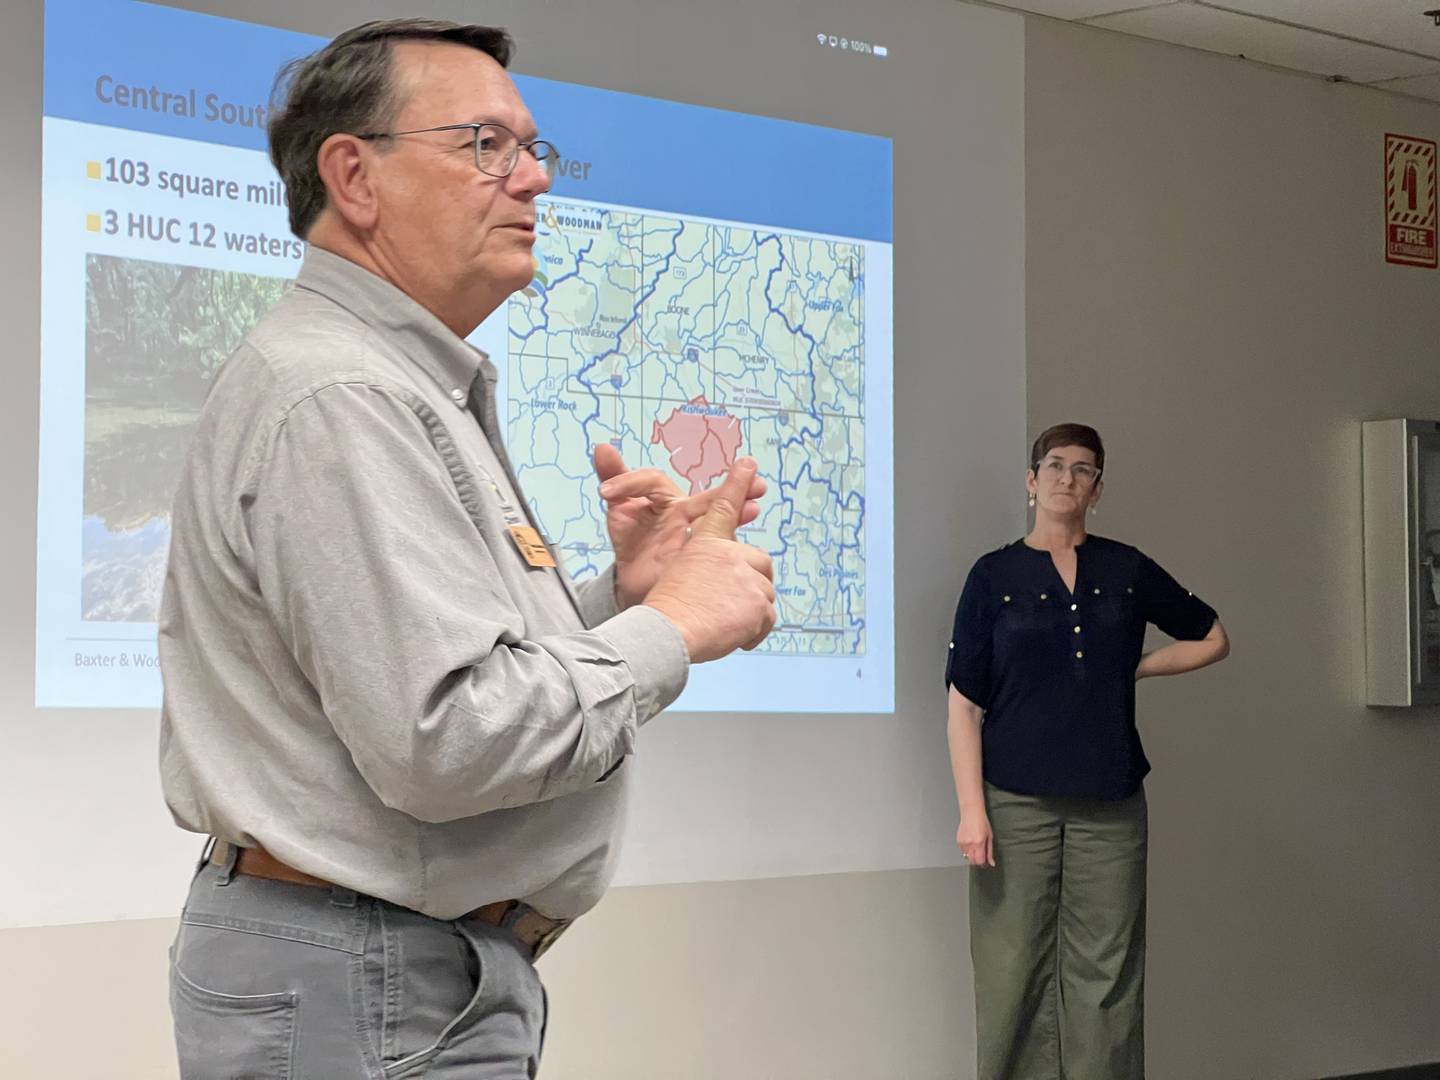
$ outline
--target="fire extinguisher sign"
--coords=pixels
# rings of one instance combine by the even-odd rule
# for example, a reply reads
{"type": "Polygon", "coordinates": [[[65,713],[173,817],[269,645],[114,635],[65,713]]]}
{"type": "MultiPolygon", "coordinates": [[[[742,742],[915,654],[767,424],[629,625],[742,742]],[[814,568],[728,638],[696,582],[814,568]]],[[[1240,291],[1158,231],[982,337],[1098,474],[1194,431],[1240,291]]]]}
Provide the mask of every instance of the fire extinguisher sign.
{"type": "Polygon", "coordinates": [[[1392,263],[1433,268],[1437,268],[1437,150],[1436,141],[1388,133],[1385,137],[1385,177],[1386,261],[1392,263]]]}

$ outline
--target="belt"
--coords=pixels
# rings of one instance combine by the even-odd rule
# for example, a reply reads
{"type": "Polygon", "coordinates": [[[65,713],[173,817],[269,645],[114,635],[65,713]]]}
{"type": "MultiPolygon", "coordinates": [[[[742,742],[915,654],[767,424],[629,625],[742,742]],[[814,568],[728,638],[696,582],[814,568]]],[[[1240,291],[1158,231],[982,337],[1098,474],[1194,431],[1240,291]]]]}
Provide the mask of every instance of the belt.
{"type": "MultiPolygon", "coordinates": [[[[463,920],[473,919],[498,928],[504,928],[531,950],[531,960],[537,960],[570,925],[571,920],[548,918],[519,900],[504,900],[485,904],[459,917],[463,920]]],[[[259,878],[319,888],[332,888],[333,883],[291,867],[259,847],[237,848],[234,864],[235,872],[259,878]]],[[[216,839],[207,858],[210,864],[222,867],[229,861],[231,846],[228,842],[216,839]]]]}

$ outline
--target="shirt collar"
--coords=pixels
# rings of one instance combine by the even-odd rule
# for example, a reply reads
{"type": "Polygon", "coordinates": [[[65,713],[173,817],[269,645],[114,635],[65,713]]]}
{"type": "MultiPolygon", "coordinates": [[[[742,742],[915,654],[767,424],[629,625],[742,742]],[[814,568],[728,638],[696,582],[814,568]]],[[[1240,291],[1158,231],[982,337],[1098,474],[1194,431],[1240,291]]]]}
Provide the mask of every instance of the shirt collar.
{"type": "Polygon", "coordinates": [[[454,334],[431,312],[394,285],[352,261],[321,248],[308,245],[294,286],[326,297],[399,345],[404,354],[431,377],[448,397],[464,408],[477,376],[484,376],[484,386],[493,386],[497,374],[487,355],[454,334]]]}

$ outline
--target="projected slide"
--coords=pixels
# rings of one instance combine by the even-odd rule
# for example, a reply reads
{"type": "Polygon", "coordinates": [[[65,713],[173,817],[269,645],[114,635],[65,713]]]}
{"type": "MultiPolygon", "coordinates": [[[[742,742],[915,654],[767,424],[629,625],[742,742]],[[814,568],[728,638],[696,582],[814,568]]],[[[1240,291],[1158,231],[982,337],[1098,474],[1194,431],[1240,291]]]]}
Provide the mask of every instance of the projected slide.
{"type": "MultiPolygon", "coordinates": [[[[779,625],[760,650],[697,668],[676,707],[693,711],[891,711],[893,707],[891,144],[887,139],[520,76],[515,80],[545,134],[566,155],[552,193],[540,202],[535,280],[471,336],[499,367],[511,457],[540,522],[579,581],[600,572],[611,558],[589,454],[598,442],[613,442],[631,465],[666,468],[685,492],[709,488],[740,454],[757,457],[771,492],[743,537],[775,557],[779,625]]],[[[36,698],[39,706],[155,707],[162,697],[154,636],[169,540],[169,509],[194,424],[216,370],[297,273],[305,247],[288,232],[284,191],[263,150],[273,72],[323,42],[309,36],[124,0],[48,0],[45,69],[41,431],[36,698]]]]}

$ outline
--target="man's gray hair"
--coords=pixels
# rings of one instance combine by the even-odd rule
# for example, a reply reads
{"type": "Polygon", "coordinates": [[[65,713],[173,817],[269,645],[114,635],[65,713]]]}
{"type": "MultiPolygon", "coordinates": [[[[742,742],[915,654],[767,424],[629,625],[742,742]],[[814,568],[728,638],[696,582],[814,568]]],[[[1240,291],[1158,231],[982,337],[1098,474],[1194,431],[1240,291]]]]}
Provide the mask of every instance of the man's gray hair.
{"type": "Polygon", "coordinates": [[[303,241],[328,200],[316,159],[322,143],[335,132],[366,133],[388,129],[402,105],[393,79],[391,57],[395,41],[447,42],[476,48],[507,68],[515,45],[505,29],[425,19],[397,19],[368,22],[344,32],[313,54],[289,62],[279,72],[272,95],[268,133],[270,157],[287,190],[291,231],[303,241]]]}

